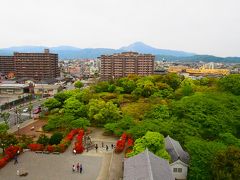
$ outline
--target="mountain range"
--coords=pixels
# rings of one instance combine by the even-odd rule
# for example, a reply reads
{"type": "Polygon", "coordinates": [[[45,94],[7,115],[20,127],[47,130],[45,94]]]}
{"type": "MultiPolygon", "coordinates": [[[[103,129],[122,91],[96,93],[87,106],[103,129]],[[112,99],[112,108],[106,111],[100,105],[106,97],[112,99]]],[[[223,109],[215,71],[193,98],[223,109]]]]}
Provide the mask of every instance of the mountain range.
{"type": "Polygon", "coordinates": [[[225,58],[207,55],[198,55],[194,53],[188,52],[156,48],[145,44],[141,42],[135,42],[135,43],[122,47],[118,49],[104,48],[80,48],[69,46],[48,47],[44,46],[20,46],[16,47],[4,48],[0,49],[0,55],[11,55],[15,52],[43,52],[43,49],[48,48],[50,49],[50,52],[57,53],[60,59],[79,59],[96,58],[104,54],[107,55],[115,53],[119,53],[128,51],[132,51],[142,53],[147,53],[152,54],[156,56],[156,60],[177,61],[194,61],[217,62],[229,62],[240,63],[240,57],[227,57],[225,58]]]}

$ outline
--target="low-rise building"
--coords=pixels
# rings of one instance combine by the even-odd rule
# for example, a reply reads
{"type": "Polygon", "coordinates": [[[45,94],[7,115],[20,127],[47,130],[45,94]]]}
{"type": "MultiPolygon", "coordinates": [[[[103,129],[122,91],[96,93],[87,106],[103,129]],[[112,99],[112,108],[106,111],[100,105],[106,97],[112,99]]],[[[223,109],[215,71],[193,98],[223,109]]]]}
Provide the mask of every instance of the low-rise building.
{"type": "Polygon", "coordinates": [[[139,154],[124,160],[124,173],[123,180],[174,180],[171,169],[169,165],[168,161],[155,155],[147,149],[145,151],[139,154]]]}
{"type": "Polygon", "coordinates": [[[179,142],[173,139],[169,136],[168,136],[164,139],[165,143],[165,148],[166,150],[169,154],[171,158],[171,161],[170,166],[172,170],[173,175],[176,180],[183,180],[187,179],[189,159],[190,159],[189,154],[183,150],[179,142]]]}
{"type": "Polygon", "coordinates": [[[52,96],[56,94],[57,93],[62,90],[62,86],[61,85],[57,85],[43,84],[35,84],[34,89],[34,94],[39,95],[48,95],[52,96]]]}
{"type": "Polygon", "coordinates": [[[0,84],[0,94],[8,94],[21,95],[25,93],[28,93],[29,91],[29,85],[23,84],[0,84]]]}

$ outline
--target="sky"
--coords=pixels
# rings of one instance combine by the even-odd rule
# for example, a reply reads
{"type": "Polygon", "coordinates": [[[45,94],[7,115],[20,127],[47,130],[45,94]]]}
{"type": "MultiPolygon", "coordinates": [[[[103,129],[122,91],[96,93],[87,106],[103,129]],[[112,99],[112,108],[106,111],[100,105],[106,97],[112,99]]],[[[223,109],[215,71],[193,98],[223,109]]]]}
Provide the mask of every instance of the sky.
{"type": "Polygon", "coordinates": [[[154,47],[164,49],[179,50],[201,54],[208,54],[220,56],[240,56],[240,0],[0,0],[0,48],[25,45],[41,45],[50,47],[64,45],[75,46],[81,48],[94,48],[98,47],[113,48],[119,48],[130,44],[137,41],[143,42],[154,47]]]}

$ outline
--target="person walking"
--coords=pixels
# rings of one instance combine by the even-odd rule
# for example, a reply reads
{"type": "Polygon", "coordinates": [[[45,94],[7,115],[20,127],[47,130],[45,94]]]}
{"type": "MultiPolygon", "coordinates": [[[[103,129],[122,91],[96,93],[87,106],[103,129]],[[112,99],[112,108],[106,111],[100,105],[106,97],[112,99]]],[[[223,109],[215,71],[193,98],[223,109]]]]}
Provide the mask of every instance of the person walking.
{"type": "Polygon", "coordinates": [[[108,145],[106,145],[106,151],[108,151],[108,145]]]}
{"type": "Polygon", "coordinates": [[[14,159],[14,164],[17,164],[18,162],[17,156],[15,154],[14,159]]]}
{"type": "Polygon", "coordinates": [[[98,144],[95,145],[96,153],[98,149],[98,144]]]}
{"type": "Polygon", "coordinates": [[[79,172],[80,168],[80,166],[78,162],[77,164],[77,172],[79,172]]]}
{"type": "Polygon", "coordinates": [[[80,172],[82,175],[83,168],[81,163],[80,166],[80,172]]]}
{"type": "Polygon", "coordinates": [[[114,145],[112,143],[111,146],[112,150],[114,147],[114,145]]]}
{"type": "Polygon", "coordinates": [[[73,165],[72,168],[72,172],[75,172],[75,165],[73,165]]]}

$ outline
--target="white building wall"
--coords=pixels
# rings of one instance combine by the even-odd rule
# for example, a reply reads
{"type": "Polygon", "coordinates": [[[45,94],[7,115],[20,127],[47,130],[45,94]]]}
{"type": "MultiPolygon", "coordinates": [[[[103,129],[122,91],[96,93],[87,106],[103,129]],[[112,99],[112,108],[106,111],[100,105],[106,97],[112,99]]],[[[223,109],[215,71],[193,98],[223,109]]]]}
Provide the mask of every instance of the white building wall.
{"type": "Polygon", "coordinates": [[[182,180],[187,179],[188,167],[179,162],[175,161],[177,162],[175,162],[172,164],[170,164],[170,166],[172,170],[174,178],[177,179],[182,180]],[[178,171],[180,167],[182,170],[182,172],[174,172],[174,168],[177,168],[178,171]]]}

